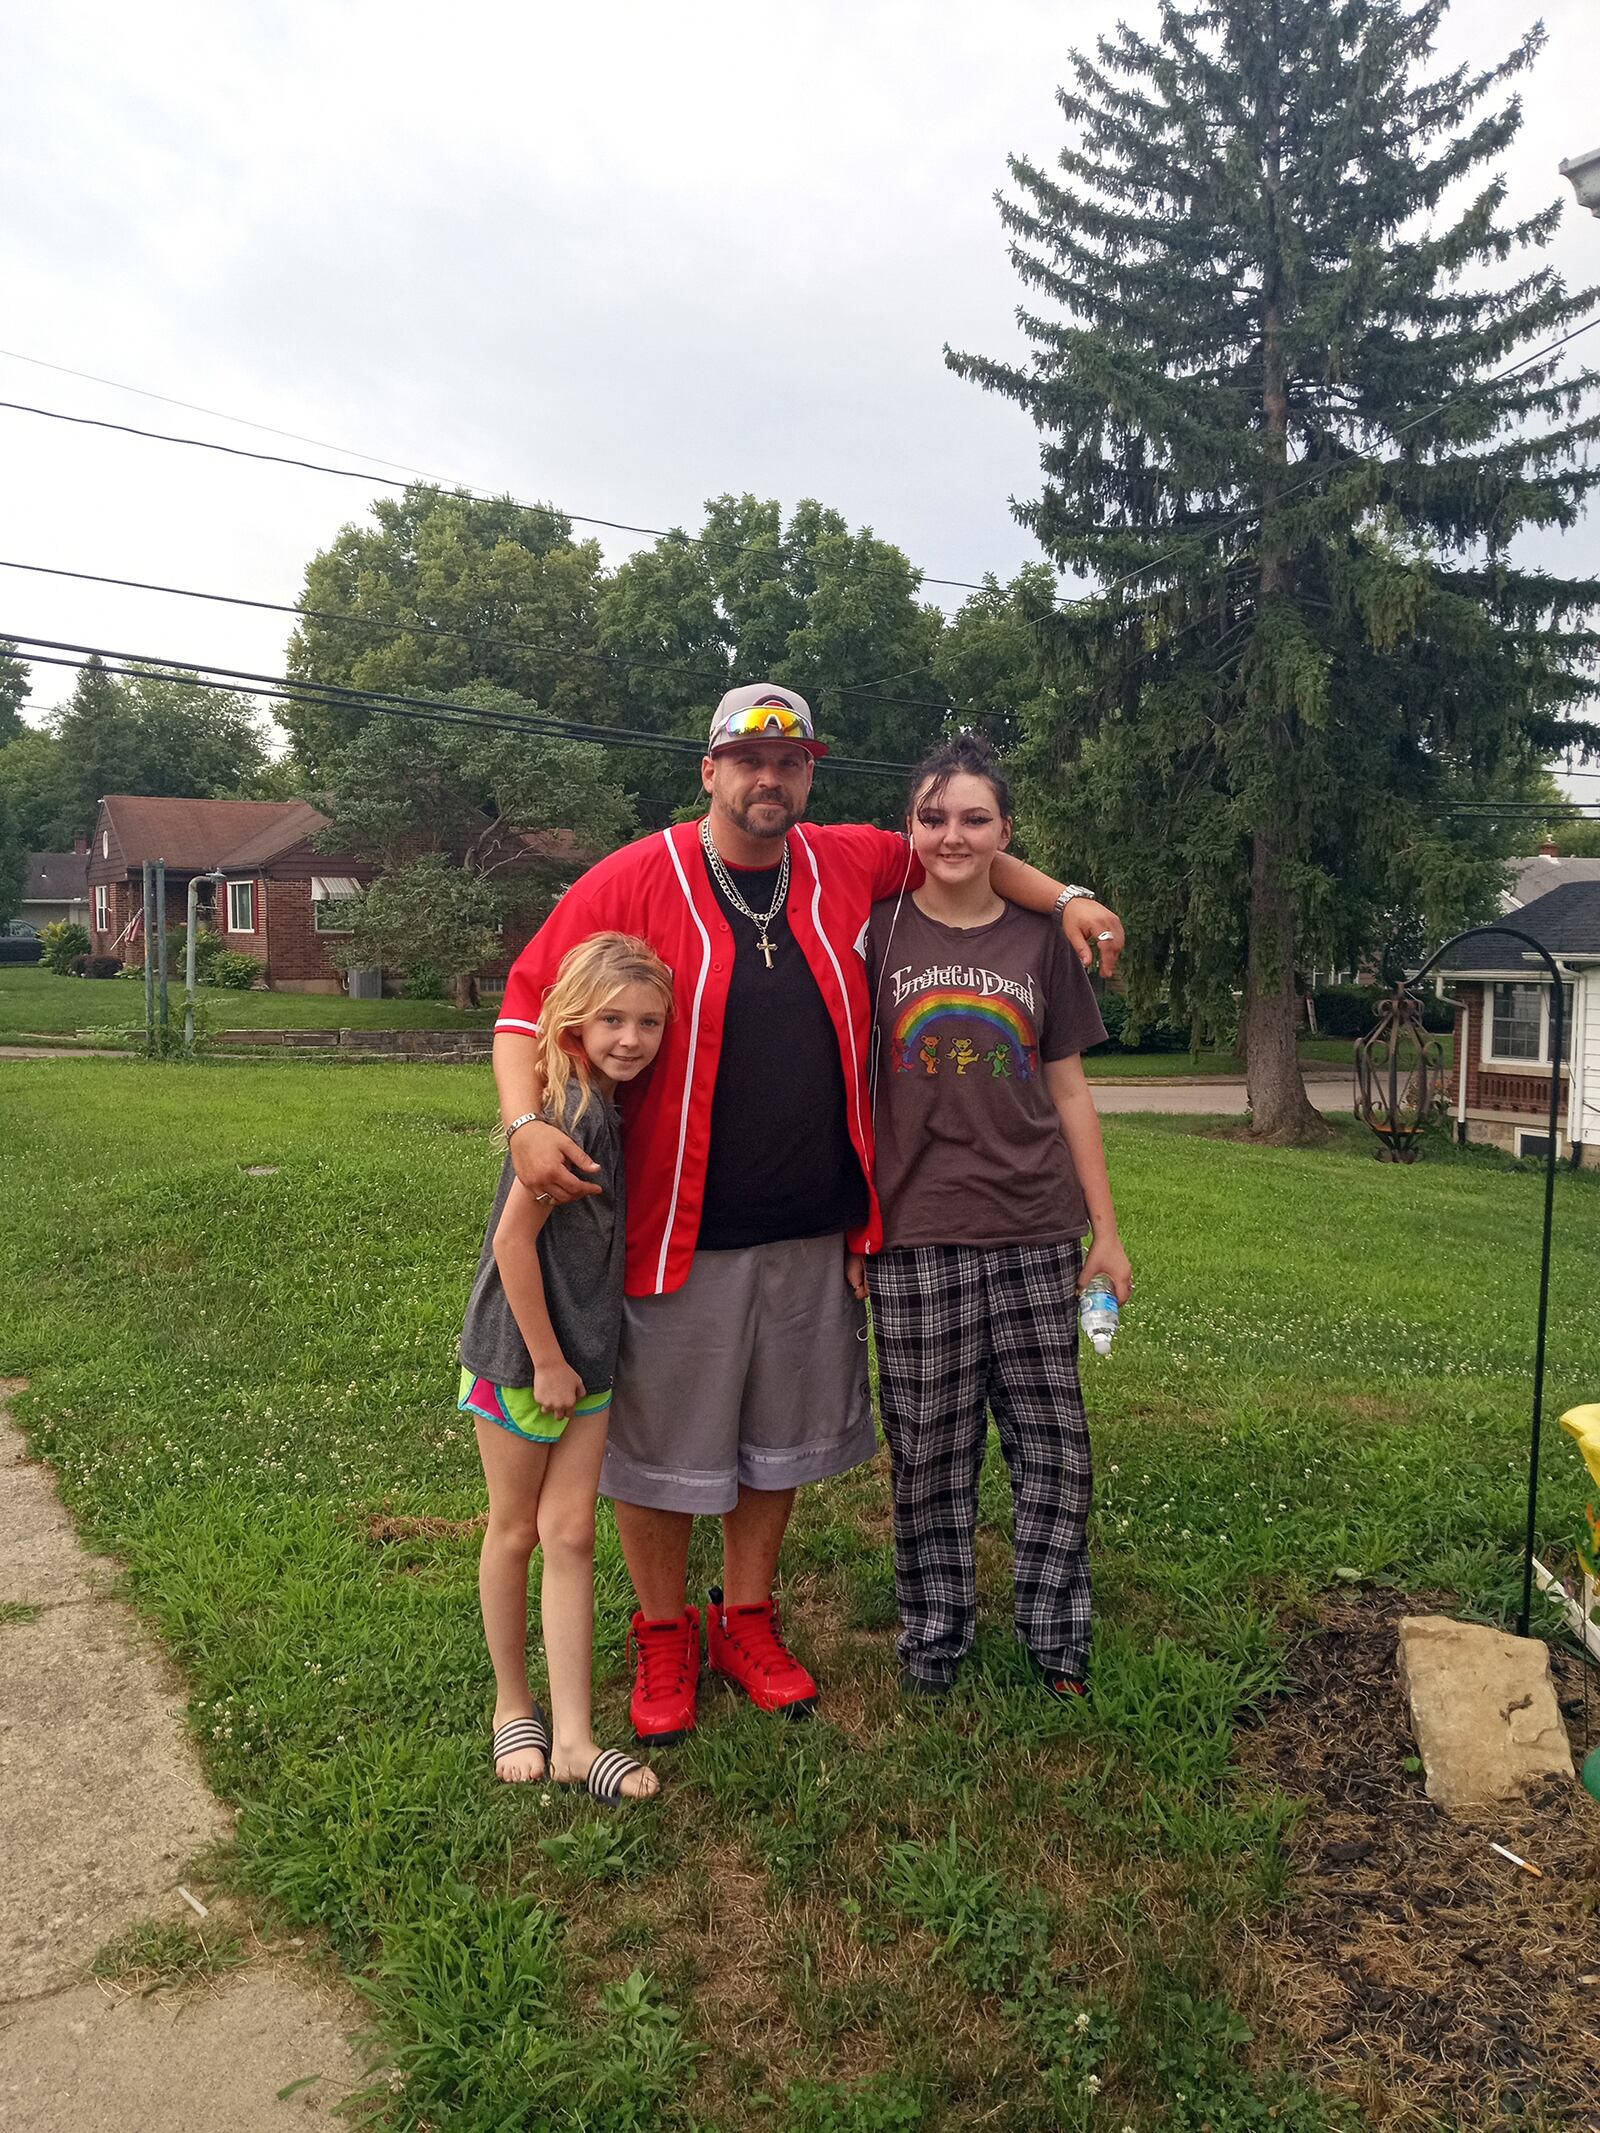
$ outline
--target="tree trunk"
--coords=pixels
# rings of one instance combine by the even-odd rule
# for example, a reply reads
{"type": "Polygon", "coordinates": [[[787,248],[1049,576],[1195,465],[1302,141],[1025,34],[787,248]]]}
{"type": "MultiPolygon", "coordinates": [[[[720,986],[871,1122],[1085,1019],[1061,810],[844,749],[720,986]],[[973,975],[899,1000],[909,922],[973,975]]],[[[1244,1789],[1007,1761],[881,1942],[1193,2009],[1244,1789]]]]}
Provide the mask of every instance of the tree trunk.
{"type": "Polygon", "coordinates": [[[1294,972],[1295,920],[1292,899],[1278,875],[1276,841],[1267,832],[1256,832],[1252,845],[1247,988],[1243,1024],[1248,1096],[1252,1112],[1252,1138],[1294,1146],[1326,1138],[1330,1129],[1306,1096],[1296,1047],[1297,1022],[1294,972]]]}
{"type": "Polygon", "coordinates": [[[457,974],[452,980],[453,1003],[458,1010],[473,1010],[479,1005],[480,997],[477,977],[474,973],[457,974]]]}
{"type": "MultiPolygon", "coordinates": [[[[1300,1144],[1327,1137],[1328,1127],[1306,1097],[1296,1048],[1295,915],[1292,896],[1281,876],[1284,838],[1270,826],[1253,832],[1243,1039],[1253,1138],[1280,1144],[1300,1144]]],[[[1261,481],[1260,605],[1263,613],[1287,593],[1287,567],[1276,537],[1275,519],[1287,464],[1288,386],[1281,313],[1283,271],[1277,219],[1281,140],[1278,78],[1275,73],[1268,94],[1264,180],[1271,214],[1263,281],[1262,340],[1262,397],[1264,456],[1261,481]]],[[[1289,713],[1284,711],[1269,745],[1286,757],[1292,746],[1289,713]]],[[[1270,805],[1283,805],[1275,791],[1270,805]]]]}

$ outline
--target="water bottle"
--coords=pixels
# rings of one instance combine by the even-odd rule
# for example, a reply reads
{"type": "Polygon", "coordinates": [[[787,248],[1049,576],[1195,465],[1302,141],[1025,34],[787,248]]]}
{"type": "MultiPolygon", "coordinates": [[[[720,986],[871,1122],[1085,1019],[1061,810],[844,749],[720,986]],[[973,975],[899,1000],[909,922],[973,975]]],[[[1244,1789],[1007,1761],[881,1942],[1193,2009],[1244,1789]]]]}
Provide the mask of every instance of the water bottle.
{"type": "Polygon", "coordinates": [[[1112,1284],[1104,1275],[1096,1275],[1082,1292],[1080,1298],[1080,1326],[1082,1334],[1092,1345],[1099,1356],[1108,1358],[1119,1325],[1120,1309],[1112,1284]]]}

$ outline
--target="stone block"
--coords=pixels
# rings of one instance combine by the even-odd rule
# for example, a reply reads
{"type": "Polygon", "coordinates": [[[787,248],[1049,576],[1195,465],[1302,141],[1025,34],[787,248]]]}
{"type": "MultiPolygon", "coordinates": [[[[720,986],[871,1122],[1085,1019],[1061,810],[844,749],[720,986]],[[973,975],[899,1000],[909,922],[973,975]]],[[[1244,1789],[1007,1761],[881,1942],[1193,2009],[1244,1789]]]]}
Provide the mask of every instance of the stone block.
{"type": "Polygon", "coordinates": [[[1427,1796],[1451,1813],[1466,1813],[1518,1795],[1527,1786],[1554,1773],[1573,1780],[1572,1754],[1552,1684],[1548,1650],[1544,1643],[1440,1616],[1409,1616],[1399,1623],[1399,1670],[1425,1771],[1427,1796]]]}

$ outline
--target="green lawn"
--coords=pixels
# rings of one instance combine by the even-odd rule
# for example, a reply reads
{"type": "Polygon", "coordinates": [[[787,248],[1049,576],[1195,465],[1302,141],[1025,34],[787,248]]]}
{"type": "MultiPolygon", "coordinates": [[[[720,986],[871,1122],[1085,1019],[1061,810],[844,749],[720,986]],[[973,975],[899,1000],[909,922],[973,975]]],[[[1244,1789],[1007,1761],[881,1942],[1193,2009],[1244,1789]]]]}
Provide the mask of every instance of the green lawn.
{"type": "MultiPolygon", "coordinates": [[[[203,1025],[215,1030],[306,1028],[455,1029],[490,1026],[493,1008],[463,1013],[444,1002],[399,1000],[363,1001],[343,997],[201,987],[197,991],[203,1025]]],[[[0,965],[0,1042],[17,1042],[31,1035],[58,1036],[130,1028],[142,1035],[144,1020],[143,980],[62,978],[37,966],[0,965]]],[[[184,1003],[181,975],[170,980],[170,1006],[174,1023],[181,1025],[184,1003]]]]}
{"type": "MultiPolygon", "coordinates": [[[[200,988],[198,997],[203,1027],[212,1030],[330,1028],[417,1029],[455,1030],[493,1025],[494,1007],[464,1013],[443,1002],[397,1000],[353,1001],[344,997],[200,988]]],[[[24,1041],[30,1036],[61,1038],[92,1031],[102,1038],[118,1030],[143,1034],[143,983],[123,978],[102,981],[62,978],[35,966],[0,965],[0,1043],[24,1041]]],[[[1091,1077],[1243,1075],[1243,1062],[1229,1053],[1200,1054],[1092,1054],[1086,1063],[1091,1077]]],[[[1348,1063],[1351,1051],[1349,1040],[1306,1038],[1300,1044],[1302,1059],[1348,1063]]],[[[172,1019],[181,1025],[183,1006],[181,981],[171,987],[172,1019]]]]}
{"type": "MultiPolygon", "coordinates": [[[[126,1561],[131,1589],[188,1675],[191,1723],[216,1789],[242,1811],[226,1878],[289,1932],[324,1935],[369,1995],[399,2082],[390,2123],[419,2132],[912,2133],[912,2129],[1314,2133],[1357,2122],[1411,2132],[1507,2122],[1458,2112],[1440,2059],[1438,2093],[1386,2085],[1386,2016],[1342,2047],[1273,1954],[1315,1882],[1320,1834],[1261,1745],[1301,1703],[1302,1640],[1353,1575],[1505,1619],[1515,1603],[1540,1176],[1482,1154],[1439,1151],[1412,1170],[1377,1164],[1353,1131],[1319,1152],[1259,1151],[1188,1120],[1113,1118],[1106,1136],[1139,1291],[1113,1359],[1085,1371],[1098,1452],[1095,1700],[1062,1711],[1028,1682],[1005,1624],[1007,1491],[993,1464],[983,1480],[985,1625],[966,1684],[946,1711],[905,1710],[897,1694],[884,1466],[806,1493],[786,1561],[788,1623],[827,1688],[815,1722],[786,1729],[708,1690],[699,1737],[659,1758],[667,1788],[659,1809],[604,1813],[546,1788],[496,1788],[486,1760],[491,1679],[476,1620],[473,1531],[374,1525],[378,1516],[470,1521],[482,1502],[473,1442],[453,1411],[454,1342],[495,1173],[486,1069],[329,1075],[294,1063],[206,1067],[0,1065],[8,1182],[0,1370],[32,1380],[19,1412],[91,1542],[126,1561]]],[[[1549,1412],[1600,1392],[1600,1189],[1569,1174],[1559,1184],[1549,1412]]],[[[1573,1907],[1540,1936],[1576,1948],[1581,1890],[1557,1875],[1528,1889],[1497,1880],[1469,2000],[1496,2002],[1495,1965],[1534,1902],[1573,1907]]],[[[601,1737],[623,1737],[626,1583],[608,1524],[599,1559],[601,1737]]],[[[1540,1530],[1556,1554],[1579,1525],[1582,1468],[1552,1429],[1540,1530]]],[[[1516,2088],[1518,2124],[1577,2123],[1542,2114],[1540,2068],[1516,2088]]],[[[1461,1900],[1494,1866],[1475,1838],[1461,1900]]]]}

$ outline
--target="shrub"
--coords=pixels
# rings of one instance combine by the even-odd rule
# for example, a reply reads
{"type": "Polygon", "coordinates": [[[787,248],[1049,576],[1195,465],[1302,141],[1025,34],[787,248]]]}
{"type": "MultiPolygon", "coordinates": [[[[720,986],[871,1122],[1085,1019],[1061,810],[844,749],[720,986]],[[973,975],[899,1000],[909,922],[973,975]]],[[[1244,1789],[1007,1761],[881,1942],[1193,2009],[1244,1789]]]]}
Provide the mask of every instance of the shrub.
{"type": "Polygon", "coordinates": [[[258,960],[248,955],[220,948],[212,958],[208,982],[222,988],[241,991],[252,989],[263,976],[263,967],[258,960]]]}
{"type": "MultiPolygon", "coordinates": [[[[196,930],[195,942],[197,982],[214,983],[212,974],[217,956],[224,950],[220,935],[201,924],[196,930]]],[[[180,926],[169,933],[169,968],[181,981],[186,973],[187,927],[180,926]]]]}
{"type": "Polygon", "coordinates": [[[1126,1000],[1121,994],[1107,992],[1099,1003],[1101,1018],[1107,1031],[1108,1043],[1106,1050],[1129,1053],[1154,1053],[1187,1052],[1191,1044],[1190,1028],[1171,1020],[1166,1009],[1160,1005],[1136,1027],[1131,1025],[1126,1000]]]}
{"type": "Polygon", "coordinates": [[[59,975],[69,975],[75,957],[88,955],[93,947],[87,928],[75,922],[60,921],[46,925],[41,931],[39,938],[44,961],[49,969],[59,975]]]}
{"type": "Polygon", "coordinates": [[[411,1000],[437,1001],[446,998],[446,989],[443,977],[435,965],[425,962],[418,962],[407,967],[403,975],[402,996],[411,1000]]]}
{"type": "Polygon", "coordinates": [[[41,943],[37,938],[0,936],[0,964],[36,964],[40,961],[42,953],[41,943]]]}
{"type": "Polygon", "coordinates": [[[123,968],[120,958],[110,955],[81,955],[74,958],[71,965],[71,974],[94,979],[108,979],[117,977],[123,968]]]}
{"type": "MultiPolygon", "coordinates": [[[[1376,1019],[1379,1005],[1387,995],[1387,989],[1372,985],[1345,985],[1318,990],[1313,996],[1319,1033],[1326,1036],[1359,1037],[1369,1033],[1376,1019]]],[[[1454,1011],[1450,1003],[1436,999],[1430,991],[1421,1002],[1424,1027],[1433,1032],[1449,1031],[1454,1025],[1454,1011]]]]}

